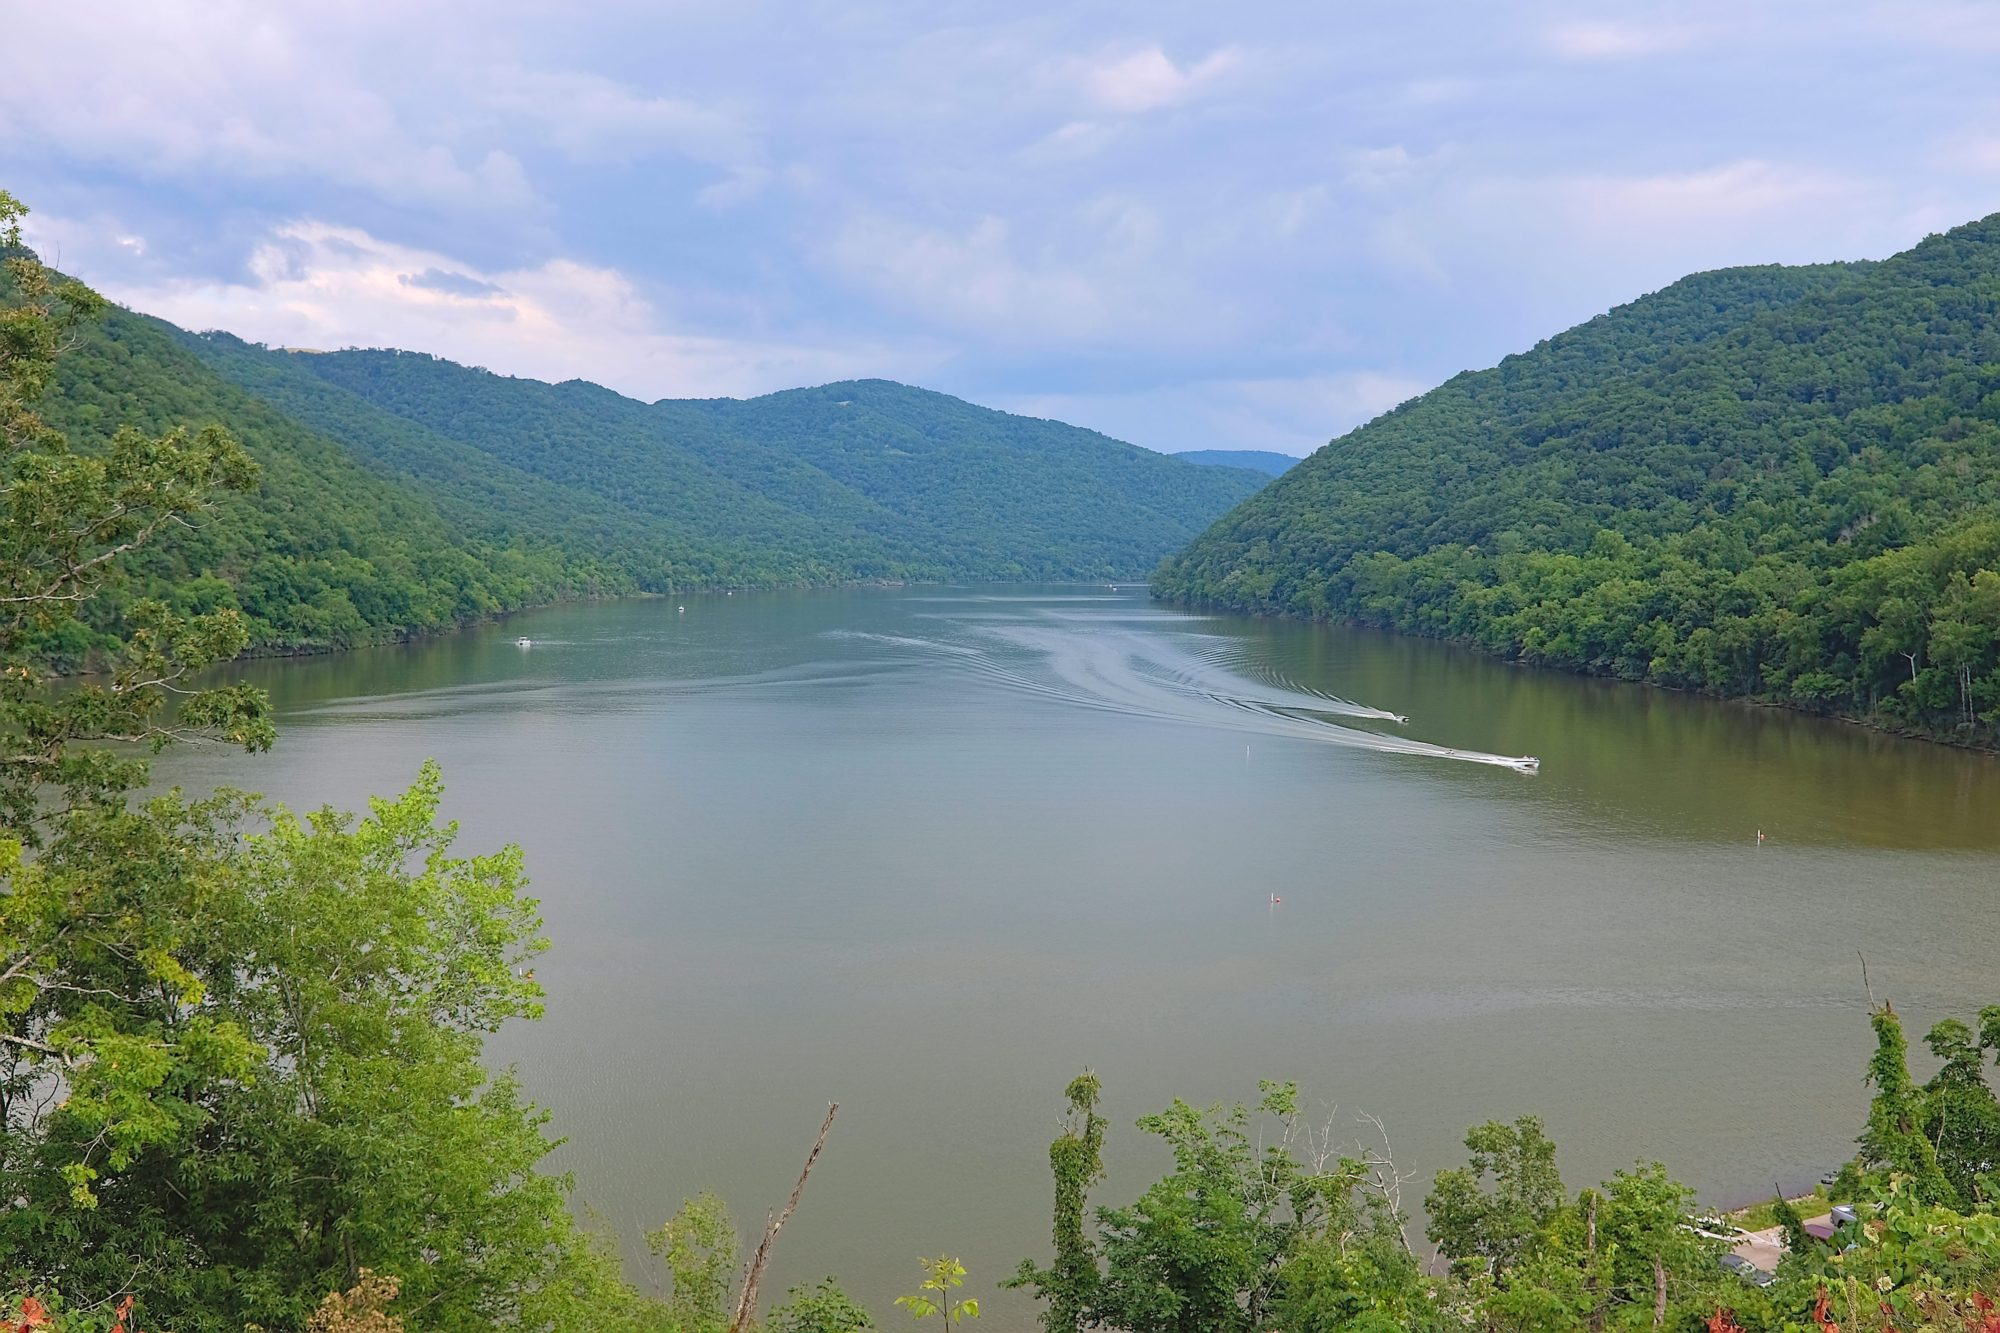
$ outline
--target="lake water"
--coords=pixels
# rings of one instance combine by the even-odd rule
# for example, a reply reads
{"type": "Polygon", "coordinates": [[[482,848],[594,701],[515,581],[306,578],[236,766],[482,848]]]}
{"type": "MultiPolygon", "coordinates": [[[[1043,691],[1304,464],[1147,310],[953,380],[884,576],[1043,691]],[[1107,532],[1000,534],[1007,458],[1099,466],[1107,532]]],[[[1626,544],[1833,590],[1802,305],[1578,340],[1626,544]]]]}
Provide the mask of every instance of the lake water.
{"type": "Polygon", "coordinates": [[[539,966],[549,1016],[497,1041],[569,1140],[556,1159],[647,1270],[640,1236],[703,1186],[728,1199],[747,1238],[786,1194],[829,1100],[843,1108],[765,1290],[834,1272],[888,1324],[923,1252],[962,1254],[993,1329],[1026,1327],[1031,1304],[987,1286],[1048,1246],[1047,1148],[1070,1076],[1095,1067],[1113,1124],[1101,1201],[1128,1201],[1166,1165],[1130,1122],[1170,1100],[1254,1099],[1259,1077],[1297,1079],[1355,1137],[1358,1110],[1383,1118],[1401,1166],[1428,1174],[1459,1159],[1467,1125],[1536,1110],[1550,1122],[1572,1188],[1639,1157],[1659,1158],[1721,1205],[1804,1184],[1846,1156],[1865,1112],[1866,1008],[1856,950],[1914,1027],[2000,999],[2000,763],[1793,715],[1511,667],[1436,644],[1344,629],[1166,612],[1135,589],[979,588],[807,592],[561,607],[435,642],[247,668],[277,699],[283,738],[267,757],[181,749],[160,762],[165,778],[349,805],[405,785],[425,757],[441,760],[466,850],[522,842],[555,946],[539,966]],[[1539,756],[1534,776],[1489,761],[1539,756]]]}

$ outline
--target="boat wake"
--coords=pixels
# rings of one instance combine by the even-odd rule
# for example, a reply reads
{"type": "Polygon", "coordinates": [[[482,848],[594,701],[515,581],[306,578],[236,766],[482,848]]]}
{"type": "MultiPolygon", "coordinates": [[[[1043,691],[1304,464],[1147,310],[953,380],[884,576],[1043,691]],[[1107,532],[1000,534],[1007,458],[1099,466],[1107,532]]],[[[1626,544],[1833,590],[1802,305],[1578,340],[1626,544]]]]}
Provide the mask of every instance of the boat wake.
{"type": "Polygon", "coordinates": [[[1537,772],[1539,760],[1444,746],[1377,729],[1366,724],[1404,725],[1409,719],[1397,713],[1298,685],[1280,678],[1254,679],[1228,662],[1236,643],[1219,636],[1190,632],[1198,622],[1179,617],[1171,634],[1155,627],[1160,613],[1108,609],[1101,613],[1010,614],[989,609],[935,612],[925,618],[941,631],[934,637],[841,633],[842,637],[872,639],[902,652],[936,653],[995,686],[1068,706],[1264,736],[1537,772]]]}

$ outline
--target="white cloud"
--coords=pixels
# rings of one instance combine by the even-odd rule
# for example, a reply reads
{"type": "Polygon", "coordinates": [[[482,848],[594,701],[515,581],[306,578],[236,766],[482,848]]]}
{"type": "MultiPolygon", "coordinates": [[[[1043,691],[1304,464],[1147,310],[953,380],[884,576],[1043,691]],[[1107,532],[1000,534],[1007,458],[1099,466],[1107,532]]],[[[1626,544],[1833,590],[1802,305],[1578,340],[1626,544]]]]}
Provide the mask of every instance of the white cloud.
{"type": "Polygon", "coordinates": [[[80,161],[115,164],[146,179],[181,176],[203,180],[308,180],[363,188],[406,203],[519,210],[534,198],[517,158],[500,146],[459,147],[406,121],[392,95],[394,80],[369,80],[370,71],[332,38],[270,7],[221,0],[215,5],[159,4],[109,6],[84,23],[59,6],[32,6],[9,15],[9,41],[17,50],[38,52],[34,60],[14,60],[0,86],[0,140],[19,135],[62,150],[80,161]]]}
{"type": "Polygon", "coordinates": [[[852,212],[819,253],[824,266],[846,284],[896,310],[911,313],[967,340],[1015,349],[1094,347],[1125,354],[1137,349],[1216,347],[1241,333],[1243,313],[1233,293],[1208,286],[1210,265],[1189,259],[1189,241],[1153,203],[1135,195],[1108,190],[1075,205],[1059,218],[1029,231],[1000,215],[988,214],[960,227],[923,225],[868,209],[852,212]]]}
{"type": "Polygon", "coordinates": [[[1325,210],[1331,198],[1331,190],[1324,183],[1296,189],[1281,191],[1271,196],[1269,203],[1273,229],[1279,236],[1288,237],[1295,235],[1318,214],[1325,210]]]}
{"type": "Polygon", "coordinates": [[[1727,227],[1851,201],[1868,189],[1867,184],[1833,172],[1759,160],[1744,160],[1698,171],[1640,176],[1576,176],[1562,183],[1561,192],[1585,225],[1629,228],[1639,232],[1680,234],[1689,229],[1727,227]]]}
{"type": "Polygon", "coordinates": [[[1543,0],[1527,6],[1379,6],[948,7],[919,13],[877,0],[776,10],[712,0],[561,6],[542,0],[296,0],[98,0],[10,14],[9,39],[37,55],[0,78],[0,184],[90,229],[36,214],[70,266],[140,304],[171,297],[207,321],[296,342],[400,342],[536,374],[583,373],[645,391],[649,375],[702,392],[862,369],[915,376],[919,358],[876,358],[870,345],[946,347],[955,388],[1094,384],[1147,429],[1308,442],[1339,428],[1339,401],[1269,401],[1301,368],[1385,366],[1433,378],[1498,356],[1686,272],[1735,263],[1880,255],[1995,206],[1994,0],[1865,0],[1860,4],[1543,0]],[[372,263],[270,229],[296,217],[412,248],[372,263]],[[573,318],[533,282],[567,260],[600,314],[573,318]],[[273,264],[245,277],[239,263],[258,239],[279,249],[273,264]],[[1192,375],[1217,378],[1182,395],[1145,391],[1192,375]]]}
{"type": "Polygon", "coordinates": [[[1438,252],[1438,247],[1421,233],[1427,230],[1419,217],[1405,210],[1381,219],[1375,228],[1369,244],[1369,254],[1392,271],[1435,291],[1446,291],[1451,285],[1450,274],[1438,252]]]}
{"type": "Polygon", "coordinates": [[[1981,173],[2000,173],[2000,133],[1974,131],[1957,136],[1942,143],[1934,154],[1937,164],[1948,170],[1960,170],[1981,173]]]}
{"type": "Polygon", "coordinates": [[[1090,273],[1059,263],[1032,264],[1018,257],[1009,224],[997,216],[984,216],[963,233],[916,226],[881,214],[864,213],[853,216],[835,237],[827,256],[848,280],[905,309],[916,310],[955,327],[1022,337],[1055,336],[1073,340],[1102,334],[1110,324],[1110,305],[1090,273]]]}
{"type": "Polygon", "coordinates": [[[848,343],[836,348],[662,331],[660,316],[622,273],[561,258],[501,272],[485,272],[447,256],[382,241],[364,231],[307,220],[280,227],[251,253],[246,282],[171,281],[146,285],[104,284],[108,295],[128,305],[193,329],[223,328],[255,341],[325,350],[348,346],[393,346],[421,350],[506,373],[551,380],[585,378],[642,397],[739,395],[893,369],[906,374],[923,367],[926,358],[848,343]]]}
{"type": "Polygon", "coordinates": [[[739,166],[722,180],[705,187],[696,194],[696,203],[706,209],[719,212],[728,210],[753,198],[764,190],[776,176],[769,169],[759,166],[739,166]]]}
{"type": "Polygon", "coordinates": [[[564,152],[584,160],[621,162],[656,153],[672,153],[733,168],[746,168],[760,157],[753,134],[737,115],[689,99],[643,94],[607,77],[583,71],[543,71],[504,66],[480,74],[473,92],[483,106],[523,124],[564,152]]]}
{"type": "Polygon", "coordinates": [[[758,136],[737,110],[685,97],[646,93],[592,70],[527,68],[498,40],[486,51],[485,15],[416,10],[386,26],[364,6],[270,6],[232,0],[119,4],[109,0],[89,23],[77,23],[58,7],[33,7],[9,18],[9,39],[40,57],[13,63],[0,86],[0,142],[12,136],[59,148],[81,162],[108,163],[148,178],[345,186],[363,190],[401,206],[514,215],[540,204],[520,156],[542,145],[578,162],[616,165],[659,155],[677,155],[728,173],[704,201],[716,206],[749,197],[770,178],[758,136]]]}
{"type": "Polygon", "coordinates": [[[1611,21],[1580,21],[1556,24],[1543,34],[1547,45],[1557,54],[1568,59],[1590,61],[1634,59],[1675,53],[1690,48],[1707,33],[1704,28],[1689,24],[1651,24],[1611,21]]]}
{"type": "Polygon", "coordinates": [[[1179,66],[1156,44],[1120,55],[1073,63],[1072,71],[1090,97],[1107,110],[1122,114],[1136,114],[1171,106],[1213,89],[1244,66],[1242,53],[1234,47],[1223,46],[1192,65],[1179,66]]]}
{"type": "Polygon", "coordinates": [[[1126,128],[1124,122],[1079,120],[1066,123],[1020,152],[1022,160],[1032,165],[1040,165],[1087,159],[1098,154],[1124,135],[1126,128]]]}
{"type": "Polygon", "coordinates": [[[1414,155],[1402,144],[1393,144],[1385,147],[1359,150],[1347,155],[1348,168],[1344,179],[1347,184],[1361,190],[1382,191],[1405,186],[1418,179],[1430,169],[1441,154],[1414,155]]]}
{"type": "Polygon", "coordinates": [[[1954,56],[2000,51],[2000,29],[1991,0],[1926,0],[1918,5],[1902,0],[1872,6],[1872,39],[1936,47],[1954,56]]]}

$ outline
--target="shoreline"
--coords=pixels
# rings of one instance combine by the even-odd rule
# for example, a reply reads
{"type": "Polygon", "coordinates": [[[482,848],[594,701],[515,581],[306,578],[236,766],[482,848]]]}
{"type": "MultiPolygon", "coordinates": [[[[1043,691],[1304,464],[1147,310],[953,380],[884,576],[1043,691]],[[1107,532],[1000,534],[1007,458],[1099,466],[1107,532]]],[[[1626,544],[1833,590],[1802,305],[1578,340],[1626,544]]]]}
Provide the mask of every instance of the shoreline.
{"type": "Polygon", "coordinates": [[[1215,603],[1170,598],[1151,591],[1149,582],[1149,594],[1156,603],[1193,611],[1239,615],[1255,619],[1362,629],[1453,646],[1505,665],[1552,672],[1574,678],[1647,688],[1713,702],[1767,709],[1827,721],[1877,734],[1941,746],[2000,760],[2000,738],[1987,742],[1967,740],[1846,713],[1811,709],[1781,700],[1746,694],[1720,694],[1643,679],[1638,680],[1495,653],[1468,639],[1379,624],[1352,617],[1303,616],[1282,612],[1252,611],[1215,603]]]}
{"type": "MultiPolygon", "coordinates": [[[[1043,586],[1099,586],[1098,578],[1073,577],[1044,579],[1001,578],[989,579],[868,579],[770,584],[723,584],[681,588],[666,593],[643,590],[574,596],[536,602],[443,627],[428,629],[397,629],[352,643],[255,643],[234,657],[207,670],[224,670],[237,663],[328,657],[368,649],[416,644],[448,638],[481,627],[502,624],[518,616],[560,607],[627,601],[657,601],[673,597],[788,592],[854,590],[870,588],[1033,585],[1043,586]]],[[[110,675],[106,669],[95,666],[72,672],[52,672],[48,679],[83,680],[110,675]]],[[[1105,575],[1105,581],[1124,588],[1150,587],[1145,575],[1120,578],[1105,575]]]]}

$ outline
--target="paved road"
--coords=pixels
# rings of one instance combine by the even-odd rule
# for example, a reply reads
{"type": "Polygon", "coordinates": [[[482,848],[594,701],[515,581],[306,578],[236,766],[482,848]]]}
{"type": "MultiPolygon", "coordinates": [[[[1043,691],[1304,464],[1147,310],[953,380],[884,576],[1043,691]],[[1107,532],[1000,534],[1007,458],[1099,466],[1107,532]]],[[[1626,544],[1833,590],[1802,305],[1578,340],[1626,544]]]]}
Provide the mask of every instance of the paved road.
{"type": "MultiPolygon", "coordinates": [[[[1732,1248],[1732,1252],[1767,1272],[1774,1272],[1779,1261],[1785,1252],[1783,1229],[1778,1226],[1757,1231],[1744,1233],[1732,1248]]],[[[1805,1220],[1809,1223],[1832,1224],[1831,1213],[1805,1220]]]]}

